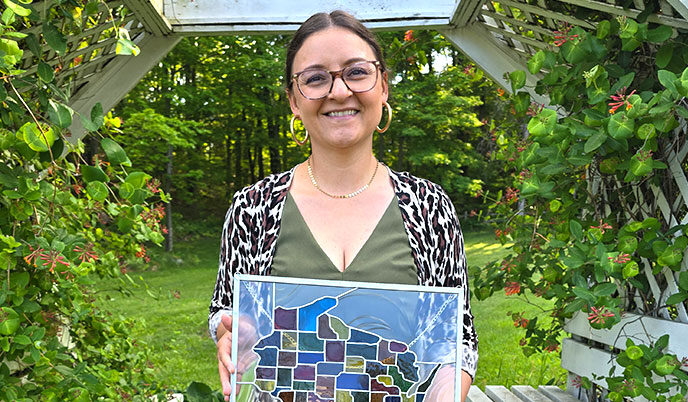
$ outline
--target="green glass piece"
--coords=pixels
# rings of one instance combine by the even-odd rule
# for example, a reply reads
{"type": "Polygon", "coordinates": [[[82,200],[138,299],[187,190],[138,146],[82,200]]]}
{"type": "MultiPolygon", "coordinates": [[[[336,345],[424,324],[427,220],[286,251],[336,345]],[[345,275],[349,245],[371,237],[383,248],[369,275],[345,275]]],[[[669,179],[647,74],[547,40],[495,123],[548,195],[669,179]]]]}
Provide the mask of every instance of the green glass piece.
{"type": "Polygon", "coordinates": [[[320,352],[324,351],[324,341],[318,338],[316,333],[302,332],[299,335],[299,346],[298,351],[309,351],[320,352]]]}
{"type": "Polygon", "coordinates": [[[349,336],[349,328],[339,319],[330,315],[330,327],[338,334],[339,339],[348,340],[349,336]]]}
{"type": "Polygon", "coordinates": [[[336,393],[336,402],[352,402],[352,398],[349,391],[343,391],[337,390],[336,393]]]}
{"type": "Polygon", "coordinates": [[[295,332],[286,332],[286,331],[282,333],[282,349],[292,350],[296,350],[297,346],[297,333],[295,332]]]}
{"type": "Polygon", "coordinates": [[[367,392],[352,392],[353,398],[353,402],[370,402],[370,394],[367,392]]]}
{"type": "Polygon", "coordinates": [[[351,373],[363,373],[364,371],[365,360],[363,358],[355,356],[350,356],[346,358],[346,366],[345,371],[351,373]]]}
{"type": "Polygon", "coordinates": [[[292,389],[296,390],[300,390],[313,391],[315,390],[315,383],[311,381],[293,381],[292,389]]]}
{"type": "Polygon", "coordinates": [[[255,383],[258,388],[264,391],[272,392],[275,388],[275,381],[271,380],[256,380],[255,383]]]}
{"type": "Polygon", "coordinates": [[[377,379],[379,382],[384,384],[388,386],[391,386],[393,383],[392,377],[388,376],[378,376],[377,379]]]}
{"type": "Polygon", "coordinates": [[[404,379],[396,366],[390,366],[388,370],[389,375],[391,376],[395,385],[400,388],[401,392],[406,393],[414,383],[409,382],[404,379]]]}

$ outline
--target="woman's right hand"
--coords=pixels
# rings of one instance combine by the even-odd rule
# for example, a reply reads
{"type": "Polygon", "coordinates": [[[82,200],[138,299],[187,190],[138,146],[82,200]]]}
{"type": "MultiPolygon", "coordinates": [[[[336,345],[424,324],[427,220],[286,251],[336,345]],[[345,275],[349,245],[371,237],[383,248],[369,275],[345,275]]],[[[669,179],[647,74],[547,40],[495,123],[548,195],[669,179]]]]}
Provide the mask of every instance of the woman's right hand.
{"type": "Polygon", "coordinates": [[[236,370],[232,362],[231,354],[232,334],[232,325],[233,317],[224,314],[221,318],[221,323],[217,330],[218,341],[217,344],[217,353],[219,374],[225,401],[228,401],[231,393],[231,376],[236,370]]]}

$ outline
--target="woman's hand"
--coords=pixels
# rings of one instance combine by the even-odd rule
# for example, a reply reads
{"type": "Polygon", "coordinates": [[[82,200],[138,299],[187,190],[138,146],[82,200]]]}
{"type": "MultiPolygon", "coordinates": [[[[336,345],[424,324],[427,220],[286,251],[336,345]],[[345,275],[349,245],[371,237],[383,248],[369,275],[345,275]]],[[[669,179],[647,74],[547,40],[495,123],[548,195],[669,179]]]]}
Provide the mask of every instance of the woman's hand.
{"type": "MultiPolygon", "coordinates": [[[[431,385],[428,389],[425,400],[439,402],[454,402],[455,382],[455,368],[452,366],[444,366],[439,369],[434,378],[431,385]]],[[[472,378],[465,372],[461,370],[461,402],[465,401],[469,389],[472,383],[472,378]]]]}
{"type": "Polygon", "coordinates": [[[217,330],[217,336],[218,340],[217,345],[217,353],[219,374],[225,401],[228,401],[231,393],[231,376],[236,370],[232,362],[231,354],[232,334],[232,324],[233,318],[224,314],[221,318],[221,323],[217,330]]]}
{"type": "MultiPolygon", "coordinates": [[[[251,364],[258,359],[258,355],[251,350],[257,340],[257,335],[256,326],[253,320],[243,317],[239,319],[238,326],[238,358],[237,367],[234,366],[231,355],[232,349],[232,334],[233,316],[223,315],[221,318],[221,323],[217,330],[217,353],[219,374],[225,401],[228,401],[232,391],[231,384],[231,374],[237,373],[238,381],[241,381],[241,376],[251,364]]],[[[236,386],[235,394],[238,394],[240,386],[236,386]]]]}

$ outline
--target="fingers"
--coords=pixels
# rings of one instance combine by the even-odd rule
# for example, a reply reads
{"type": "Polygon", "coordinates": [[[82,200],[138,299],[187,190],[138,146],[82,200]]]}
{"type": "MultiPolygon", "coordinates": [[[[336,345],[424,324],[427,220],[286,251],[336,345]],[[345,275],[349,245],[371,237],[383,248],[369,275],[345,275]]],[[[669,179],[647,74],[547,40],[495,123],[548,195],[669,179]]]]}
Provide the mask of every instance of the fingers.
{"type": "Polygon", "coordinates": [[[229,402],[229,397],[231,393],[231,385],[230,374],[222,362],[223,361],[218,361],[218,366],[220,379],[222,387],[222,391],[224,396],[224,400],[229,402]]]}
{"type": "Polygon", "coordinates": [[[227,315],[223,314],[221,317],[221,321],[222,325],[226,328],[227,331],[231,332],[232,330],[232,316],[227,315]]]}

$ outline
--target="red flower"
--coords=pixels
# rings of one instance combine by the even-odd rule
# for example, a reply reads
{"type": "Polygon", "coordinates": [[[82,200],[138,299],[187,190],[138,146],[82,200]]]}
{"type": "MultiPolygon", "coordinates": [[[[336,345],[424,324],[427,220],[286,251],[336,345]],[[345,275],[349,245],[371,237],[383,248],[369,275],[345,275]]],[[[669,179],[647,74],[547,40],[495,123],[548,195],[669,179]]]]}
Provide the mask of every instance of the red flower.
{"type": "Polygon", "coordinates": [[[89,244],[84,250],[80,246],[76,246],[73,250],[75,252],[80,254],[78,258],[80,259],[83,264],[84,261],[88,262],[91,262],[99,259],[95,252],[93,252],[93,244],[89,244]]]}
{"type": "Polygon", "coordinates": [[[561,30],[554,31],[554,38],[555,40],[553,44],[558,47],[562,46],[567,40],[571,41],[576,38],[578,38],[578,34],[569,35],[569,31],[572,29],[572,25],[568,23],[564,23],[561,30]]]}
{"type": "Polygon", "coordinates": [[[39,258],[44,261],[47,261],[41,266],[46,266],[50,265],[49,269],[51,273],[54,273],[54,268],[56,268],[57,264],[61,264],[68,267],[70,265],[69,262],[65,261],[63,256],[59,252],[52,250],[47,253],[43,253],[39,255],[39,258]]]}
{"type": "Polygon", "coordinates": [[[540,104],[533,102],[532,102],[528,109],[528,110],[525,115],[533,116],[533,117],[539,114],[544,108],[544,104],[540,104]]]}
{"type": "Polygon", "coordinates": [[[407,30],[405,33],[404,37],[404,41],[407,42],[414,41],[413,32],[413,30],[407,30]]]}
{"type": "Polygon", "coordinates": [[[557,352],[559,349],[559,344],[553,341],[547,341],[547,345],[544,349],[545,351],[550,352],[557,352]]]}
{"type": "Polygon", "coordinates": [[[144,245],[141,245],[140,251],[136,252],[135,256],[138,258],[142,258],[146,256],[146,251],[144,245]]]}
{"type": "Polygon", "coordinates": [[[575,388],[580,388],[582,384],[582,379],[580,376],[576,375],[572,380],[572,386],[575,388]]]}
{"type": "Polygon", "coordinates": [[[498,96],[503,97],[505,93],[504,89],[500,88],[497,88],[497,92],[498,96]]]}
{"type": "Polygon", "coordinates": [[[625,92],[628,87],[625,87],[618,91],[617,91],[616,95],[611,95],[611,99],[615,102],[610,102],[608,105],[610,106],[609,113],[614,114],[619,107],[625,104],[626,106],[626,110],[629,110],[632,106],[628,99],[632,95],[637,91],[633,90],[630,94],[626,95],[625,92]]]}
{"type": "Polygon", "coordinates": [[[604,234],[606,229],[612,229],[612,226],[607,223],[603,222],[602,218],[601,220],[600,218],[599,226],[591,226],[591,228],[595,228],[600,229],[602,234],[604,234]]]}
{"type": "Polygon", "coordinates": [[[620,253],[615,257],[608,257],[608,259],[613,261],[614,263],[623,264],[624,264],[630,261],[630,255],[625,253],[620,253]]]}
{"type": "Polygon", "coordinates": [[[514,189],[510,187],[509,186],[506,190],[506,195],[505,195],[507,203],[511,203],[517,200],[519,191],[518,189],[514,189]]]}
{"type": "Polygon", "coordinates": [[[605,324],[607,318],[614,317],[614,313],[610,311],[604,306],[600,308],[591,307],[592,312],[588,316],[588,320],[592,323],[605,324]]]}
{"type": "Polygon", "coordinates": [[[505,292],[507,296],[514,295],[520,293],[521,289],[521,285],[517,282],[507,282],[505,285],[505,292]]]}
{"type": "Polygon", "coordinates": [[[28,255],[24,257],[24,261],[29,265],[33,265],[35,267],[37,266],[35,262],[35,259],[45,250],[39,247],[38,249],[34,250],[31,245],[29,245],[29,249],[33,252],[28,255]]]}

